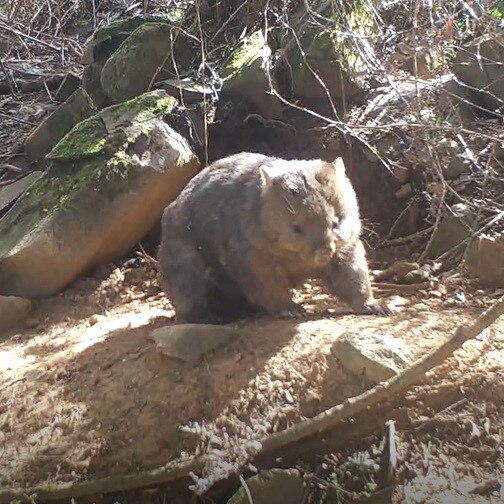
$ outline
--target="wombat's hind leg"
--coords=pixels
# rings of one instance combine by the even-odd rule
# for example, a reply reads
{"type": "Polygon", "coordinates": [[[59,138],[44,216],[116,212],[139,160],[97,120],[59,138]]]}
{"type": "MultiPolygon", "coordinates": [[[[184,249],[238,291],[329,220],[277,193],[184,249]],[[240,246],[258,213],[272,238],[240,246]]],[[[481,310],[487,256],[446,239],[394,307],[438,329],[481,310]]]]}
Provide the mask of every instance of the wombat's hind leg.
{"type": "Polygon", "coordinates": [[[163,280],[163,287],[176,312],[176,318],[178,322],[189,323],[222,323],[221,317],[212,311],[210,306],[211,286],[213,278],[212,270],[206,265],[198,251],[194,247],[175,243],[171,243],[169,249],[165,248],[160,250],[159,259],[163,280]]]}
{"type": "Polygon", "coordinates": [[[327,284],[331,292],[336,295],[343,301],[349,304],[356,313],[365,314],[386,315],[390,315],[392,312],[384,302],[376,299],[373,296],[364,246],[360,240],[356,246],[352,254],[339,263],[332,264],[325,278],[327,284]]]}

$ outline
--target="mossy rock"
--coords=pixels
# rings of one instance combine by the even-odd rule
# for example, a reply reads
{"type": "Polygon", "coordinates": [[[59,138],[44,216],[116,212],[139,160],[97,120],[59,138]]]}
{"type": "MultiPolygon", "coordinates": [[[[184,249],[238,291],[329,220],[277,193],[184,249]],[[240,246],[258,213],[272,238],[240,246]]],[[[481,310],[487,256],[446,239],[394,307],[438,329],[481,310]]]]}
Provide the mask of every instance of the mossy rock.
{"type": "MultiPolygon", "coordinates": [[[[502,112],[504,100],[504,34],[497,35],[493,33],[484,35],[459,48],[453,66],[453,70],[458,79],[463,82],[470,91],[471,97],[471,102],[499,116],[502,112]]],[[[475,112],[481,116],[481,110],[475,107],[475,112]]]]}
{"type": "Polygon", "coordinates": [[[267,62],[271,55],[271,50],[262,32],[258,30],[242,40],[232,50],[224,62],[220,71],[223,81],[222,90],[224,94],[239,95],[255,105],[263,117],[271,118],[281,116],[280,101],[270,94],[270,86],[267,71],[267,62]]]}
{"type": "Polygon", "coordinates": [[[83,58],[83,63],[90,64],[94,62],[101,62],[103,65],[107,59],[117,50],[124,40],[130,36],[137,28],[146,23],[151,22],[162,22],[166,20],[159,16],[133,16],[125,19],[119,19],[102,28],[98,29],[94,34],[90,42],[86,48],[83,58]]]}
{"type": "Polygon", "coordinates": [[[160,90],[138,97],[128,102],[105,109],[98,114],[77,125],[58,143],[47,157],[50,161],[49,168],[16,202],[0,222],[0,293],[30,297],[53,294],[66,286],[79,275],[91,267],[128,252],[151,228],[159,218],[165,206],[171,202],[199,168],[199,164],[184,138],[167,126],[161,117],[171,111],[177,101],[160,90]]]}
{"type": "Polygon", "coordinates": [[[86,48],[84,54],[82,61],[86,66],[83,73],[83,86],[95,104],[98,109],[107,104],[108,98],[101,85],[101,74],[104,64],[113,53],[119,48],[123,41],[127,38],[140,26],[148,22],[154,22],[163,21],[163,18],[152,16],[135,16],[124,19],[119,19],[96,31],[86,48]]]}
{"type": "MultiPolygon", "coordinates": [[[[290,44],[286,54],[292,72],[293,88],[295,94],[302,98],[327,100],[327,93],[333,99],[349,98],[361,93],[365,85],[365,79],[369,72],[369,68],[357,46],[360,37],[368,42],[370,35],[377,32],[373,14],[368,4],[358,1],[349,6],[345,4],[347,12],[331,12],[329,7],[319,13],[333,20],[331,27],[313,26],[307,23],[305,8],[301,9],[293,16],[293,27],[296,32],[302,34],[299,38],[299,43],[292,43],[291,37],[286,37],[285,42],[290,44]],[[324,87],[314,73],[323,81],[324,87]],[[351,31],[352,36],[346,34],[351,31]]],[[[318,12],[317,7],[320,1],[311,7],[318,12]]],[[[371,44],[367,44],[366,50],[372,49],[371,44]]]]}
{"type": "Polygon", "coordinates": [[[77,124],[81,121],[97,113],[97,111],[93,102],[87,93],[83,88],[79,88],[60,106],[40,123],[26,139],[24,143],[24,149],[26,154],[32,159],[40,160],[44,158],[59,141],[77,124]]]}
{"type": "Polygon", "coordinates": [[[102,108],[103,106],[107,104],[108,98],[101,85],[101,72],[103,68],[103,63],[99,62],[94,62],[85,67],[82,78],[82,85],[83,87],[91,98],[98,109],[102,108]]]}
{"type": "Polygon", "coordinates": [[[181,71],[188,67],[191,54],[185,40],[178,36],[178,30],[172,30],[172,25],[164,22],[145,23],[124,40],[120,46],[106,62],[101,72],[101,87],[113,102],[118,103],[138,95],[148,90],[156,82],[174,76],[173,60],[177,60],[177,67],[181,71]]]}

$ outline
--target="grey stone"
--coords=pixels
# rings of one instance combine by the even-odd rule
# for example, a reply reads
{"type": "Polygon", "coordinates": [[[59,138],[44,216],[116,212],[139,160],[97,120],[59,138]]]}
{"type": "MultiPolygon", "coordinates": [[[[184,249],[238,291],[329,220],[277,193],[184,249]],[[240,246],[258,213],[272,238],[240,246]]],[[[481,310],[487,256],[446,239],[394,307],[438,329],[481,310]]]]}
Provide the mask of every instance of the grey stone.
{"type": "Polygon", "coordinates": [[[22,194],[27,188],[41,176],[43,172],[39,171],[35,171],[30,173],[18,180],[6,186],[0,190],[0,212],[6,207],[10,204],[22,194]]]}
{"type": "Polygon", "coordinates": [[[77,124],[85,119],[90,117],[96,113],[96,109],[91,99],[87,93],[83,88],[78,88],[68,99],[68,100],[46,118],[26,139],[24,145],[25,152],[30,158],[39,160],[43,159],[60,140],[77,124]]]}
{"type": "Polygon", "coordinates": [[[504,60],[504,35],[499,35],[495,33],[488,33],[472,41],[460,48],[453,64],[453,70],[455,74],[462,82],[471,87],[471,95],[476,103],[490,111],[502,110],[504,106],[504,68],[502,64],[504,60]]]}
{"type": "Polygon", "coordinates": [[[470,173],[470,166],[468,161],[460,156],[456,154],[449,160],[448,164],[442,167],[443,176],[447,179],[454,179],[464,174],[470,173]]]}
{"type": "MultiPolygon", "coordinates": [[[[293,469],[272,469],[259,472],[259,474],[247,479],[246,483],[252,497],[252,501],[256,504],[277,504],[281,503],[290,504],[301,504],[305,502],[304,497],[304,490],[302,478],[297,470],[293,469]]],[[[226,504],[251,504],[245,490],[242,486],[226,504]]]]}
{"type": "Polygon", "coordinates": [[[469,272],[478,277],[484,285],[495,287],[504,287],[504,233],[499,236],[493,237],[485,236],[481,236],[473,240],[467,252],[465,260],[465,264],[469,272]]]}
{"type": "Polygon", "coordinates": [[[159,328],[151,332],[150,337],[156,342],[158,350],[168,356],[191,363],[195,363],[201,360],[204,355],[213,350],[240,336],[241,333],[239,329],[227,326],[207,324],[179,324],[159,328]]]}
{"type": "Polygon", "coordinates": [[[71,95],[73,93],[81,86],[82,82],[81,78],[77,75],[71,72],[69,72],[64,78],[55,94],[55,99],[58,101],[63,102],[67,100],[71,95]]]}
{"type": "Polygon", "coordinates": [[[202,84],[196,82],[189,78],[173,78],[160,81],[154,87],[158,89],[163,89],[171,96],[178,99],[180,99],[181,94],[184,104],[189,105],[202,102],[206,96],[210,96],[215,92],[211,87],[202,85],[202,84]]]}
{"type": "Polygon", "coordinates": [[[222,93],[240,96],[254,104],[260,114],[266,118],[277,118],[281,116],[281,108],[279,99],[269,93],[270,87],[267,72],[267,61],[271,54],[271,50],[260,29],[242,40],[232,51],[223,64],[221,70],[223,81],[222,93]]]}
{"type": "Polygon", "coordinates": [[[282,40],[284,53],[288,61],[289,72],[292,76],[292,84],[295,95],[305,100],[328,100],[328,94],[333,99],[350,98],[361,94],[365,87],[365,77],[369,72],[369,62],[356,42],[360,35],[366,38],[366,53],[372,53],[375,42],[372,34],[376,34],[376,25],[373,20],[373,13],[369,6],[362,2],[351,3],[347,13],[356,19],[353,28],[356,38],[352,43],[345,34],[342,25],[330,3],[322,0],[313,0],[310,4],[311,12],[307,12],[304,2],[291,17],[289,24],[296,36],[295,40],[289,33],[282,40]],[[313,22],[310,14],[315,12],[326,18],[333,18],[334,30],[328,31],[313,22]]]}
{"type": "Polygon", "coordinates": [[[400,352],[400,343],[388,336],[381,336],[371,333],[361,333],[345,332],[335,343],[333,349],[333,353],[347,370],[359,377],[363,376],[372,383],[378,383],[387,380],[407,368],[412,363],[400,352]]]}
{"type": "Polygon", "coordinates": [[[426,258],[431,259],[435,259],[452,248],[462,243],[471,236],[472,232],[471,225],[471,216],[468,208],[462,204],[458,204],[451,207],[451,214],[444,216],[435,230],[434,230],[432,239],[426,252],[426,258]]]}
{"type": "Polygon", "coordinates": [[[177,60],[177,66],[180,72],[186,67],[191,56],[185,43],[181,36],[174,37],[170,23],[157,22],[143,24],[134,31],[124,40],[120,46],[105,63],[101,72],[100,82],[104,91],[113,102],[118,103],[126,100],[145,92],[157,81],[176,75],[173,68],[173,59],[177,60]]]}

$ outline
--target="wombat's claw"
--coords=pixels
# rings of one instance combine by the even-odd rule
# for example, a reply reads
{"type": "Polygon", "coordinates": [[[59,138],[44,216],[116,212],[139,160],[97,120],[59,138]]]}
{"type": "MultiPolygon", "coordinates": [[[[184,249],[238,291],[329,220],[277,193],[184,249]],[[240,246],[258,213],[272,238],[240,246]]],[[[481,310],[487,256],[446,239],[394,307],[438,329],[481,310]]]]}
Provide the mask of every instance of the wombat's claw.
{"type": "Polygon", "coordinates": [[[376,300],[367,303],[358,309],[358,313],[365,314],[383,316],[390,316],[394,314],[393,310],[387,306],[386,302],[376,300]]]}
{"type": "Polygon", "coordinates": [[[304,308],[300,305],[295,305],[291,307],[283,310],[279,313],[280,318],[286,319],[293,318],[301,318],[306,317],[307,313],[304,308]]]}

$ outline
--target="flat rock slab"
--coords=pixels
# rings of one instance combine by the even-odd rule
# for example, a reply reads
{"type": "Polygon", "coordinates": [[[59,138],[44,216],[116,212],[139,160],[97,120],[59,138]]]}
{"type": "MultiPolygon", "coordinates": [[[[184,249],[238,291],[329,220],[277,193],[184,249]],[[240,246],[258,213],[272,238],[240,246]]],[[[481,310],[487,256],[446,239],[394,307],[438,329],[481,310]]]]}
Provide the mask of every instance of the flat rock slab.
{"type": "Polygon", "coordinates": [[[159,328],[151,332],[150,337],[156,342],[158,350],[164,354],[190,363],[195,363],[201,360],[204,355],[215,349],[240,336],[241,332],[239,329],[226,326],[206,324],[181,324],[179,325],[167,326],[159,328]]]}
{"type": "MultiPolygon", "coordinates": [[[[269,469],[261,472],[257,475],[245,480],[251,495],[253,503],[264,504],[300,504],[304,502],[304,492],[303,481],[298,471],[294,469],[269,469]]],[[[249,504],[250,501],[244,488],[242,486],[228,502],[227,504],[249,504]]]]}
{"type": "Polygon", "coordinates": [[[22,178],[8,185],[0,190],[0,212],[11,203],[21,195],[27,188],[41,176],[43,172],[39,171],[35,171],[28,174],[22,178]]]}
{"type": "Polygon", "coordinates": [[[336,342],[333,348],[333,353],[347,370],[360,377],[364,377],[371,382],[376,383],[388,380],[411,365],[411,363],[402,353],[400,349],[399,342],[392,338],[371,333],[359,333],[345,332],[336,342]]]}
{"type": "Polygon", "coordinates": [[[58,108],[39,124],[35,130],[26,138],[24,145],[25,152],[31,159],[42,160],[62,138],[77,124],[85,119],[95,115],[97,111],[92,100],[83,88],[79,88],[58,108]]]}
{"type": "Polygon", "coordinates": [[[0,334],[5,331],[24,321],[31,311],[33,307],[31,300],[13,296],[0,296],[0,334]]]}

